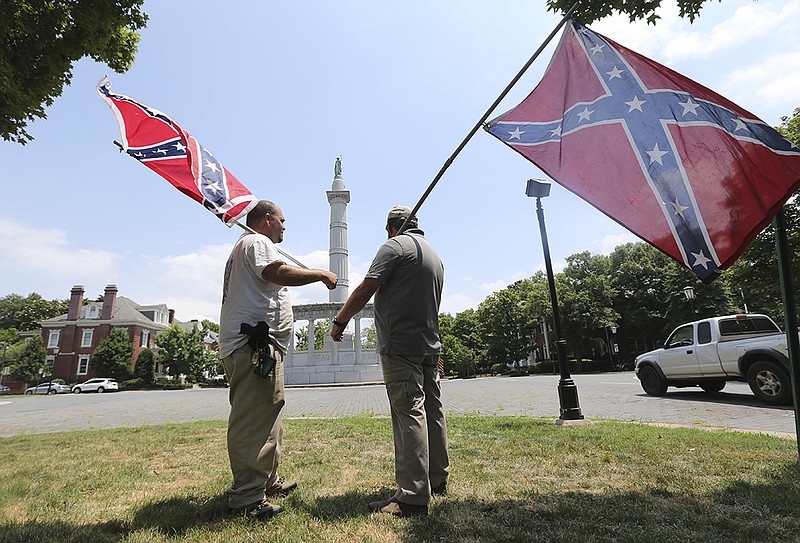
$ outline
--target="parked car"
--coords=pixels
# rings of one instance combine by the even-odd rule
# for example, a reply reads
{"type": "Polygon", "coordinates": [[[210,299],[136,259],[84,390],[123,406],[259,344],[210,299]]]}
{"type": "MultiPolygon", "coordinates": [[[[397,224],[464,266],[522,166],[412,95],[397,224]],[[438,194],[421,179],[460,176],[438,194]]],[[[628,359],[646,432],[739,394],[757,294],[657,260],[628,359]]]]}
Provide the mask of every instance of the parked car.
{"type": "Polygon", "coordinates": [[[0,385],[0,395],[7,395],[11,394],[11,388],[5,385],[0,385]]]}
{"type": "Polygon", "coordinates": [[[84,392],[95,392],[102,393],[106,391],[116,391],[120,389],[116,380],[108,378],[93,378],[76,385],[72,388],[72,392],[78,394],[84,392]]]}
{"type": "Polygon", "coordinates": [[[67,393],[71,390],[69,386],[58,383],[41,383],[41,384],[25,389],[25,395],[38,394],[50,394],[67,393]]]}

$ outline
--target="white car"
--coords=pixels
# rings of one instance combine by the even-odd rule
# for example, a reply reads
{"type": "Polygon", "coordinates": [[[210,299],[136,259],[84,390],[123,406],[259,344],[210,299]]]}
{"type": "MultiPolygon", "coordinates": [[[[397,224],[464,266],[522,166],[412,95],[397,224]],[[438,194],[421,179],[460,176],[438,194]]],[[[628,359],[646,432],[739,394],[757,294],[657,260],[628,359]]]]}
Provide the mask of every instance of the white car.
{"type": "Polygon", "coordinates": [[[59,383],[44,383],[25,389],[25,395],[40,394],[51,394],[66,393],[70,391],[70,387],[59,383]]]}
{"type": "Polygon", "coordinates": [[[108,378],[93,378],[76,385],[72,388],[72,392],[78,394],[84,392],[91,392],[95,391],[99,393],[102,393],[106,391],[116,391],[120,389],[116,380],[108,378]]]}

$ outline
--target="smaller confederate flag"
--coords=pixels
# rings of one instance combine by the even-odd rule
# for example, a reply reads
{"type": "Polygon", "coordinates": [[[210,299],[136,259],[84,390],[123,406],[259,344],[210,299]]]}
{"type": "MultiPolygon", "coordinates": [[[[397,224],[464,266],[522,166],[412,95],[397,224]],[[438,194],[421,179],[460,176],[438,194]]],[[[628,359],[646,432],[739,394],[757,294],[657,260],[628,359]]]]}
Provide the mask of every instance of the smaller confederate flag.
{"type": "Polygon", "coordinates": [[[770,221],[800,184],[800,150],[757,117],[711,90],[590,30],[577,21],[569,22],[543,79],[526,99],[510,111],[487,123],[487,130],[547,173],[551,178],[697,274],[705,282],[709,282],[736,261],[748,244],[770,221]]]}
{"type": "Polygon", "coordinates": [[[97,85],[97,91],[114,113],[120,130],[122,149],[168,181],[177,189],[202,205],[217,216],[229,227],[250,211],[257,203],[258,199],[203,147],[174,121],[165,114],[123,95],[112,93],[110,80],[105,76],[97,85]]]}

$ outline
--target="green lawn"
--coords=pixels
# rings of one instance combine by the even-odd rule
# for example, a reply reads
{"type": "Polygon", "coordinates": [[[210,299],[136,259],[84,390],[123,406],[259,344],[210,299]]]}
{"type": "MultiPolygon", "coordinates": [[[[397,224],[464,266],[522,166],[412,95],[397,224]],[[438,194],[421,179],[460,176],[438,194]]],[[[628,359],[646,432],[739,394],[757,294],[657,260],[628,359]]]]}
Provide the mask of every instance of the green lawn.
{"type": "Polygon", "coordinates": [[[557,427],[550,419],[462,416],[449,418],[452,471],[448,496],[433,500],[428,518],[400,519],[369,515],[366,505],[371,500],[388,497],[394,488],[390,420],[383,418],[362,418],[286,421],[282,474],[300,481],[299,491],[278,500],[287,513],[267,523],[227,517],[223,491],[230,482],[225,449],[225,423],[212,422],[0,438],[0,542],[144,542],[395,541],[690,542],[744,542],[800,541],[800,482],[795,441],[762,435],[600,422],[592,426],[557,427]]]}

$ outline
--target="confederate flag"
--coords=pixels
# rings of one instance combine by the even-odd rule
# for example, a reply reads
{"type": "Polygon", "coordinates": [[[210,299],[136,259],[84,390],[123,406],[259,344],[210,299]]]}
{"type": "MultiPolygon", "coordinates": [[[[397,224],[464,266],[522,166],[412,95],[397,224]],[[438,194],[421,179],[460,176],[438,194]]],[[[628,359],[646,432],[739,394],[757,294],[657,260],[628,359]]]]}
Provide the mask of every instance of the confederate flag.
{"type": "Polygon", "coordinates": [[[709,89],[588,29],[577,21],[569,21],[546,74],[531,94],[520,105],[486,124],[489,132],[531,161],[560,184],[697,274],[705,282],[710,282],[739,257],[750,241],[765,227],[800,184],[800,150],[757,117],[709,89]]]}
{"type": "Polygon", "coordinates": [[[191,136],[165,114],[138,102],[127,96],[112,93],[110,81],[105,77],[98,83],[97,90],[101,98],[107,103],[114,113],[120,129],[122,149],[171,183],[175,188],[201,204],[217,216],[229,227],[248,213],[258,200],[234,176],[191,136]]]}

